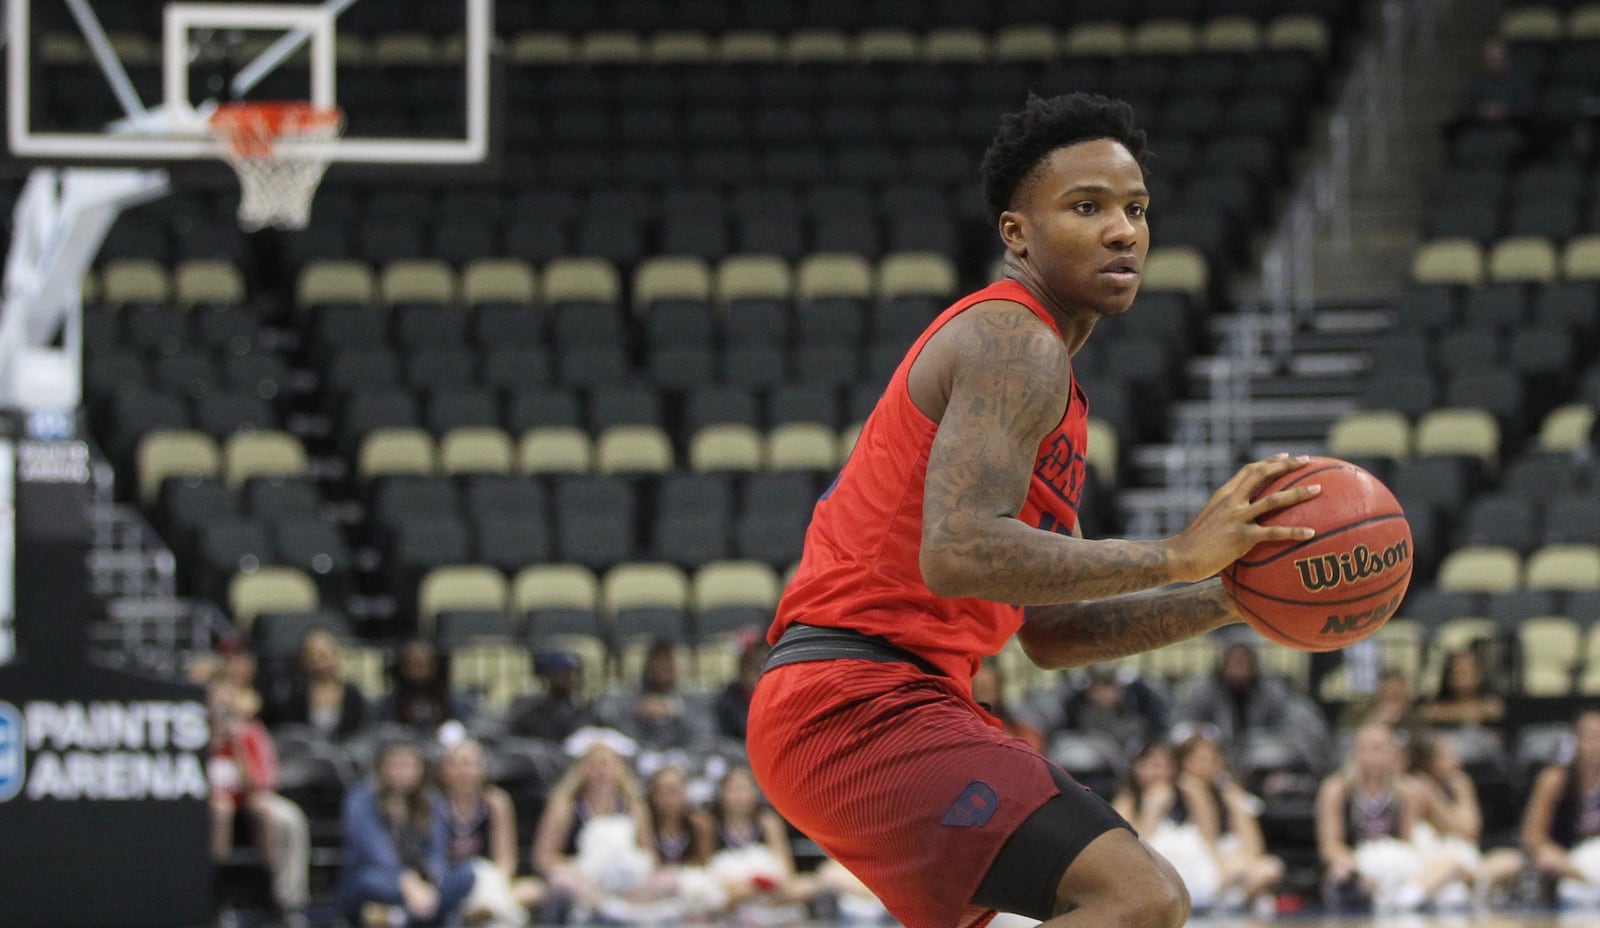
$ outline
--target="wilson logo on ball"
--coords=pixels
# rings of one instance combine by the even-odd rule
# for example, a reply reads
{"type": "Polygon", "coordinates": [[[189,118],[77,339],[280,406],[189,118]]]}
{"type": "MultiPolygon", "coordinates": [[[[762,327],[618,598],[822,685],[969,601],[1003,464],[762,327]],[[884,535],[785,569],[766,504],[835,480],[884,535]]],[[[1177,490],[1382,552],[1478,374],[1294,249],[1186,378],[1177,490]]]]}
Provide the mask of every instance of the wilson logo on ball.
{"type": "Polygon", "coordinates": [[[1307,591],[1318,592],[1336,587],[1343,583],[1352,583],[1379,575],[1409,560],[1409,540],[1402,540],[1380,552],[1374,552],[1364,544],[1359,544],[1349,552],[1298,559],[1293,561],[1302,585],[1307,591]]]}

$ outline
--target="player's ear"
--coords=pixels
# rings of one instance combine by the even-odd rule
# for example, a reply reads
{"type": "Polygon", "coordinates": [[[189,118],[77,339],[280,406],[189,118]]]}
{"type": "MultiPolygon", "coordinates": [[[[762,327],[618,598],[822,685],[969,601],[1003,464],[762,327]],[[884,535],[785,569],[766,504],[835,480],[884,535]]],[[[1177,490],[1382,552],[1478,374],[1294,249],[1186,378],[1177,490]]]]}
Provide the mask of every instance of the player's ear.
{"type": "Polygon", "coordinates": [[[1025,256],[1027,252],[1027,221],[1021,213],[1008,210],[1001,213],[997,225],[999,234],[1007,250],[1018,257],[1025,256]]]}

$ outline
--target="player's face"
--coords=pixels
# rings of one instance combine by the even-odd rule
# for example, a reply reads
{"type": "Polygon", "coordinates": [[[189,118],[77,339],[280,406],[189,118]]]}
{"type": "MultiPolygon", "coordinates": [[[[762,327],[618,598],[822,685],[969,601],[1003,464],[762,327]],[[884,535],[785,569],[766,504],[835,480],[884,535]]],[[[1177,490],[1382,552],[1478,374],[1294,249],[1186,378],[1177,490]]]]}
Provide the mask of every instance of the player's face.
{"type": "MultiPolygon", "coordinates": [[[[1146,211],[1150,203],[1142,168],[1123,144],[1107,139],[1097,139],[1055,149],[1025,182],[1024,197],[1019,209],[1001,216],[1003,233],[1007,216],[1020,216],[1022,246],[1048,302],[1097,317],[1120,314],[1132,306],[1149,243],[1146,211]]],[[[1014,253],[1018,246],[1008,237],[1008,245],[1014,253]]]]}

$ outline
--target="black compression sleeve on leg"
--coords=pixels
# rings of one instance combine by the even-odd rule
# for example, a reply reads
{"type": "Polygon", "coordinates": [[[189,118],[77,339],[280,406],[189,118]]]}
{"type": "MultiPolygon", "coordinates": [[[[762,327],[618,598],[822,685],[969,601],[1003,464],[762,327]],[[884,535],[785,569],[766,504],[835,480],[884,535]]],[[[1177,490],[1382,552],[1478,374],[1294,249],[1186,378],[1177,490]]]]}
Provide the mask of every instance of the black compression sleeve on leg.
{"type": "Polygon", "coordinates": [[[1021,823],[1002,847],[973,898],[974,905],[1046,920],[1054,916],[1058,887],[1065,872],[1080,853],[1099,836],[1115,828],[1132,827],[1103,800],[1089,792],[1052,764],[1048,769],[1061,791],[1021,823]]]}

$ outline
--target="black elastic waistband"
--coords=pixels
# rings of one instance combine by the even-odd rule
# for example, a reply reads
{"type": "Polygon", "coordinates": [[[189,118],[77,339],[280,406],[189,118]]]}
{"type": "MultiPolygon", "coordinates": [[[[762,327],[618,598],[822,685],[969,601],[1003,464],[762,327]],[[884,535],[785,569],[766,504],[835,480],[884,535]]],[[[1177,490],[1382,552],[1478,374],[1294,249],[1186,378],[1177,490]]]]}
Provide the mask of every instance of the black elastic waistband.
{"type": "Polygon", "coordinates": [[[817,626],[795,623],[787,629],[770,651],[762,671],[797,663],[842,659],[911,663],[928,674],[945,676],[939,667],[926,659],[878,637],[847,629],[817,626]]]}

